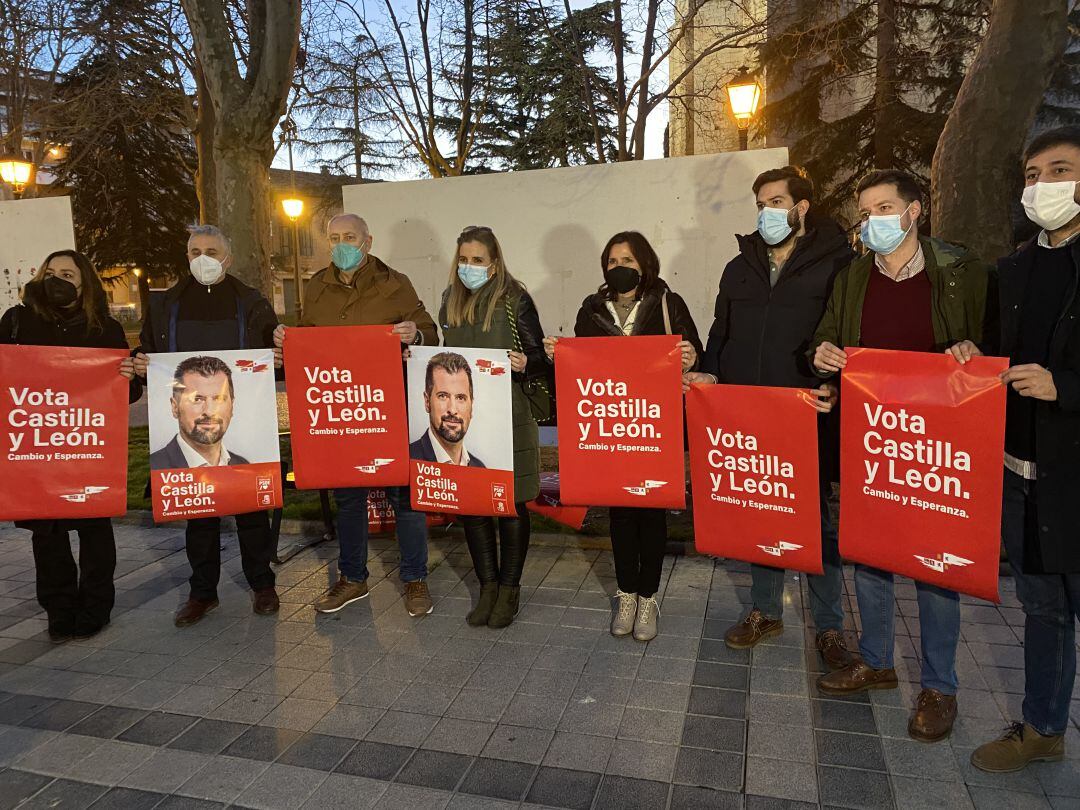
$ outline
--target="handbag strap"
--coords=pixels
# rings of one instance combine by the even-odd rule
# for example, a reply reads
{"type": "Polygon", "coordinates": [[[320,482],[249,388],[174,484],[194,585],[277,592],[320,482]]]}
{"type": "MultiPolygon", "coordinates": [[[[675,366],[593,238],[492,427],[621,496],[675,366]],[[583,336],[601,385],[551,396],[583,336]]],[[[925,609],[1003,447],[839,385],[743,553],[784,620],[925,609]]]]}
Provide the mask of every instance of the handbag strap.
{"type": "Polygon", "coordinates": [[[670,315],[668,304],[668,295],[666,289],[662,294],[661,303],[665,332],[666,335],[672,335],[672,331],[670,315]]]}
{"type": "Polygon", "coordinates": [[[511,295],[505,295],[504,300],[508,321],[512,333],[514,346],[513,350],[518,353],[523,353],[520,337],[517,326],[515,309],[511,301],[511,295]]]}

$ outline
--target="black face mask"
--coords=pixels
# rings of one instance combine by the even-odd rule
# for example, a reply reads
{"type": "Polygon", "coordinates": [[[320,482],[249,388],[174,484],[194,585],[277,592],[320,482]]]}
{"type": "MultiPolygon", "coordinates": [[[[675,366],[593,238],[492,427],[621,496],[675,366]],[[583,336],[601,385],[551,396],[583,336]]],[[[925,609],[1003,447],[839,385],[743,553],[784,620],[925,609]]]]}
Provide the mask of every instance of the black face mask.
{"type": "Polygon", "coordinates": [[[48,302],[52,307],[65,308],[75,304],[80,294],[73,283],[56,276],[48,276],[43,279],[43,289],[48,302]]]}
{"type": "Polygon", "coordinates": [[[635,268],[624,266],[615,266],[607,270],[606,275],[606,280],[609,287],[619,294],[624,294],[633,290],[640,284],[641,278],[640,272],[635,268]]]}

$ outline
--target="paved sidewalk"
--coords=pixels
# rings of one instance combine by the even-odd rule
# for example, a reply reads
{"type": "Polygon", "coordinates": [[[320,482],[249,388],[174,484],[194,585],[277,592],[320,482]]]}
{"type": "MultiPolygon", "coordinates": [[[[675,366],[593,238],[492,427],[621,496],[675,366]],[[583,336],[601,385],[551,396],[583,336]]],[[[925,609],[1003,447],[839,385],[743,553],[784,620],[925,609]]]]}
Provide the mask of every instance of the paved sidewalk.
{"type": "Polygon", "coordinates": [[[521,615],[505,631],[469,628],[464,621],[476,585],[463,541],[433,540],[430,579],[436,612],[420,620],[406,616],[396,584],[396,548],[386,541],[373,541],[371,597],[332,616],[316,616],[309,606],[329,582],[334,548],[305,552],[278,572],[283,606],[279,619],[252,616],[233,536],[227,536],[220,608],[197,626],[177,631],[170,616],[187,592],[182,531],[119,526],[118,605],[108,631],[87,642],[51,646],[35,601],[29,536],[4,524],[0,540],[0,807],[201,808],[512,808],[787,808],[825,806],[889,808],[1075,808],[1080,806],[1080,733],[1069,729],[1069,759],[1000,778],[981,774],[967,764],[970,751],[1018,715],[1023,683],[1020,612],[1007,579],[1001,608],[965,599],[960,660],[960,718],[950,742],[927,746],[906,738],[906,722],[919,666],[914,586],[899,583],[898,666],[903,688],[861,699],[822,700],[813,686],[817,663],[797,577],[789,580],[786,631],[751,654],[726,650],[722,630],[744,610],[749,578],[745,566],[696,558],[668,558],[663,582],[661,636],[647,646],[607,635],[608,596],[615,588],[608,552],[536,545],[529,553],[521,615]]]}

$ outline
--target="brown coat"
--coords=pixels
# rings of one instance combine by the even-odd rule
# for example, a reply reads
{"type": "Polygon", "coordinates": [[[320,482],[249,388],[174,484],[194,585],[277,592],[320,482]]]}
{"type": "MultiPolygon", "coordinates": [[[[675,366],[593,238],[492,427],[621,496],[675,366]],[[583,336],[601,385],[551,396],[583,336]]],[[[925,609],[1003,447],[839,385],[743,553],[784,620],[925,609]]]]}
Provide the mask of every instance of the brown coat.
{"type": "Polygon", "coordinates": [[[336,268],[332,265],[319,271],[305,285],[301,326],[366,325],[395,324],[404,321],[414,321],[422,334],[424,345],[438,345],[438,335],[435,323],[424,307],[408,277],[390,268],[375,256],[369,256],[358,270],[354,272],[349,284],[343,283],[336,268]]]}

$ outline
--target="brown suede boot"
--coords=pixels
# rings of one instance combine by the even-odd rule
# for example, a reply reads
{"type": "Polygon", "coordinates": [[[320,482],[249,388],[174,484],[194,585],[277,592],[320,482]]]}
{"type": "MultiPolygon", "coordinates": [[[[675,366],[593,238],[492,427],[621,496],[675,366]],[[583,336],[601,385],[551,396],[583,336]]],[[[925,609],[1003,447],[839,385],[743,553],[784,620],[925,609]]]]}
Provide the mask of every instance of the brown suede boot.
{"type": "Polygon", "coordinates": [[[970,760],[973,766],[987,772],[996,773],[1007,773],[1023,770],[1029,763],[1039,761],[1045,762],[1060,761],[1065,755],[1065,746],[1064,735],[1043,736],[1027,723],[1016,723],[1009,727],[1001,738],[981,746],[972,753],[970,760]]]}

